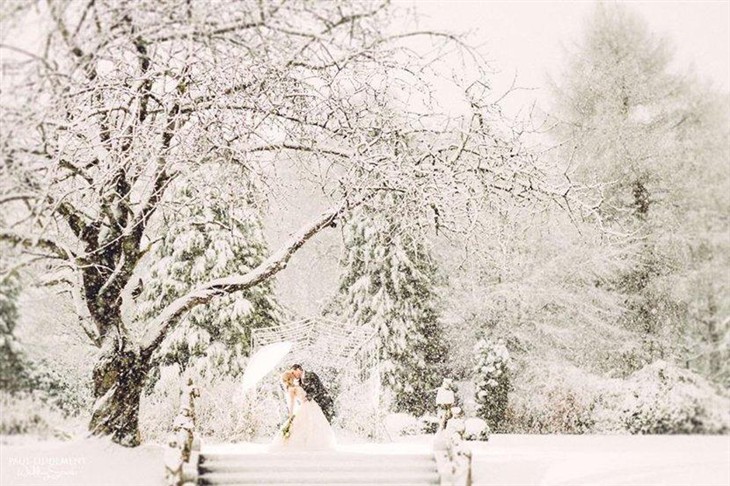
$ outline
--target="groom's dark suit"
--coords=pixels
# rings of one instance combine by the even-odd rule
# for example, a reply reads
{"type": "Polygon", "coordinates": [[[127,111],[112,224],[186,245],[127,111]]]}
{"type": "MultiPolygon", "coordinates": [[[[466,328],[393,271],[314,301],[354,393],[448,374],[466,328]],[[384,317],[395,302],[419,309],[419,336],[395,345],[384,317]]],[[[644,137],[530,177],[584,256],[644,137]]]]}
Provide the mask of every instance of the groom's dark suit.
{"type": "Polygon", "coordinates": [[[305,370],[300,384],[306,393],[309,400],[313,400],[319,405],[328,421],[331,422],[334,412],[334,406],[333,401],[317,374],[313,372],[305,370]]]}

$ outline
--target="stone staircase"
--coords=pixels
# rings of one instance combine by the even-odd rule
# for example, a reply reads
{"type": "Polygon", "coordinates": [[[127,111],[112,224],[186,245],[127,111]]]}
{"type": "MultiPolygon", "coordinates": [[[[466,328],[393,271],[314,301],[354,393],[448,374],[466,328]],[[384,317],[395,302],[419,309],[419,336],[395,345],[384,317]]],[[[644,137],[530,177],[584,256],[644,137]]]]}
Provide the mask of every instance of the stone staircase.
{"type": "Polygon", "coordinates": [[[433,453],[361,453],[339,451],[283,454],[263,453],[202,453],[200,458],[199,473],[199,485],[224,485],[279,484],[298,485],[331,484],[348,485],[362,484],[373,485],[416,485],[439,484],[439,478],[433,453]]]}

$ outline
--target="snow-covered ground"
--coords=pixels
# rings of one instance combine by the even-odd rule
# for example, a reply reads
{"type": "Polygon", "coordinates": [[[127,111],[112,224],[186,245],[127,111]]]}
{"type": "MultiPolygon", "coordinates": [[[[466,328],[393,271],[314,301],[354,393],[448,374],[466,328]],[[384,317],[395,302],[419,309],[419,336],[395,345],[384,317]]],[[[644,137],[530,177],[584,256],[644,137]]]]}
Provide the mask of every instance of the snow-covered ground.
{"type": "Polygon", "coordinates": [[[486,443],[473,444],[474,457],[473,468],[475,485],[531,485],[548,486],[587,485],[620,486],[634,485],[691,486],[730,485],[730,436],[646,436],[624,435],[605,436],[587,435],[544,435],[495,435],[486,443]]]}
{"type": "MultiPolygon", "coordinates": [[[[575,436],[495,435],[486,443],[470,443],[474,452],[473,472],[475,485],[554,486],[585,485],[624,486],[628,485],[697,486],[730,486],[730,436],[575,436]]],[[[4,437],[0,442],[0,485],[5,486],[58,486],[62,485],[161,486],[163,477],[162,452],[159,446],[147,445],[134,449],[121,448],[101,439],[91,439],[66,442],[40,442],[4,437]]],[[[404,438],[394,443],[378,444],[347,441],[339,446],[343,452],[368,453],[404,453],[429,451],[431,438],[426,436],[404,438]]],[[[204,444],[204,452],[257,453],[266,451],[266,443],[204,444]]]]}
{"type": "Polygon", "coordinates": [[[59,441],[37,441],[30,437],[0,436],[0,486],[162,486],[163,480],[162,447],[155,445],[145,445],[131,449],[116,445],[105,439],[95,438],[63,442],[59,441]]]}
{"type": "MultiPolygon", "coordinates": [[[[488,442],[469,442],[473,452],[473,477],[475,485],[504,486],[566,486],[570,485],[635,486],[730,486],[730,436],[647,436],[625,435],[493,435],[488,442]]],[[[398,442],[389,444],[355,443],[348,441],[339,447],[345,452],[376,453],[411,453],[431,450],[430,436],[401,438],[398,442]]],[[[203,448],[209,452],[230,453],[258,453],[266,450],[266,444],[245,443],[241,444],[209,444],[203,448]]]]}

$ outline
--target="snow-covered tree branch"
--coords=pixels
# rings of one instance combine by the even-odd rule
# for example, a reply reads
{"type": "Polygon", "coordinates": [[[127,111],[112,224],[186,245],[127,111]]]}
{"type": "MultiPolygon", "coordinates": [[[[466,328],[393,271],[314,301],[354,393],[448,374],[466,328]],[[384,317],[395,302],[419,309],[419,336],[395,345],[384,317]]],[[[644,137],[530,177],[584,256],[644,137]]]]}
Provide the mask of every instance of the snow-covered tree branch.
{"type": "Polygon", "coordinates": [[[292,256],[310,239],[337,220],[348,207],[345,203],[323,212],[320,216],[293,235],[289,241],[265,260],[257,267],[249,273],[211,280],[199,286],[187,294],[175,300],[162,311],[150,324],[140,344],[142,353],[146,355],[152,353],[165,337],[170,329],[183,314],[195,306],[204,304],[218,295],[248,289],[272,277],[277,273],[285,269],[292,256]]]}
{"type": "Polygon", "coordinates": [[[6,216],[1,239],[27,253],[48,257],[51,268],[66,276],[56,281],[75,282],[94,328],[82,330],[104,352],[94,371],[94,394],[98,401],[90,429],[126,444],[137,443],[137,406],[139,394],[152,354],[186,312],[219,296],[255,286],[279,273],[300,247],[339,218],[347,208],[381,191],[399,193],[398,206],[379,209],[397,212],[415,226],[433,225],[440,233],[465,234],[486,204],[527,204],[552,197],[533,161],[520,152],[516,134],[487,100],[486,63],[458,37],[438,32],[404,29],[394,24],[394,7],[387,2],[317,3],[298,1],[252,3],[244,9],[239,2],[151,3],[138,0],[126,3],[40,3],[33,8],[19,7],[3,19],[3,29],[11,32],[31,20],[43,26],[35,45],[15,46],[10,36],[3,39],[2,152],[0,203],[6,216]],[[274,188],[280,169],[290,166],[329,197],[333,208],[297,233],[290,242],[251,272],[210,280],[172,302],[147,324],[141,344],[133,338],[140,323],[131,321],[121,310],[135,283],[144,278],[144,258],[159,239],[160,212],[175,205],[170,190],[176,179],[210,163],[235,165],[246,170],[240,182],[243,199],[249,179],[274,188]],[[468,81],[453,83],[464,109],[447,114],[434,101],[438,60],[447,54],[469,58],[468,81]],[[436,49],[420,53],[408,42],[428,38],[436,49]]]}

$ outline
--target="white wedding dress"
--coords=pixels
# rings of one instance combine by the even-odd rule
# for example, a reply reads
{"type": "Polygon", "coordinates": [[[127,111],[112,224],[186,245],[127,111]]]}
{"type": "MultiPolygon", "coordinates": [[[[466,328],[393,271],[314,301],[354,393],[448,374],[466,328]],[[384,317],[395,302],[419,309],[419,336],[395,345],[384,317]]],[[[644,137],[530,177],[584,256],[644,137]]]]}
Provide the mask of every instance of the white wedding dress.
{"type": "Polygon", "coordinates": [[[294,418],[291,424],[289,437],[285,438],[280,430],[270,448],[271,452],[288,452],[299,451],[304,452],[334,450],[336,443],[333,430],[318,404],[314,400],[305,400],[306,394],[300,386],[294,386],[289,391],[289,399],[294,401],[293,407],[294,413],[294,418]]]}

